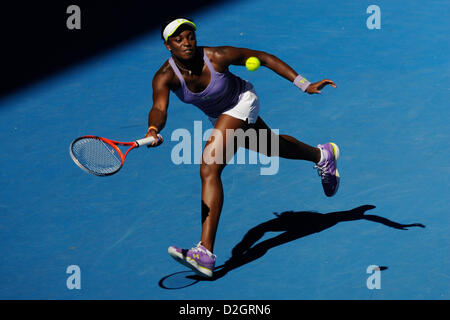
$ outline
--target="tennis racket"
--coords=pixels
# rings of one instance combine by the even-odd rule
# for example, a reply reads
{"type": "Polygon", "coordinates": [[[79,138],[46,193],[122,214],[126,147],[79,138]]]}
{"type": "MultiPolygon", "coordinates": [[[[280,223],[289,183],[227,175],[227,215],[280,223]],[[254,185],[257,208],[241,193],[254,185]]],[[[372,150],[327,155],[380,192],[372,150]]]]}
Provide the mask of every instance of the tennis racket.
{"type": "Polygon", "coordinates": [[[70,144],[70,155],[73,161],[83,170],[91,174],[99,176],[108,176],[117,173],[123,166],[126,157],[130,151],[141,146],[151,145],[154,141],[154,137],[149,137],[130,142],[121,142],[97,136],[88,135],[77,138],[70,144]],[[124,153],[120,150],[119,146],[129,146],[128,150],[124,153]]]}

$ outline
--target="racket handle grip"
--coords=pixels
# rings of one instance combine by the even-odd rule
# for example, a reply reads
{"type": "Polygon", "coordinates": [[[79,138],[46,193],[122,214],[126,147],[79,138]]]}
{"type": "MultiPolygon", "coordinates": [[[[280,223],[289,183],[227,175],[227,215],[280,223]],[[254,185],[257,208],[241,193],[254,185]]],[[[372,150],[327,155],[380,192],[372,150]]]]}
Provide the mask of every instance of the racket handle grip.
{"type": "Polygon", "coordinates": [[[137,147],[150,145],[151,144],[155,141],[154,137],[148,137],[146,138],[141,139],[134,141],[137,143],[137,147]]]}

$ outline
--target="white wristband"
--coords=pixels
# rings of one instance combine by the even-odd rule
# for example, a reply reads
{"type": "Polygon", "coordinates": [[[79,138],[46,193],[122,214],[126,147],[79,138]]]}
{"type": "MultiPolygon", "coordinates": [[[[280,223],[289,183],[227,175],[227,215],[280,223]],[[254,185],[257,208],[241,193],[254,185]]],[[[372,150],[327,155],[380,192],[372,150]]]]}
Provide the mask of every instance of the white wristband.
{"type": "Polygon", "coordinates": [[[300,75],[299,75],[293,80],[294,85],[301,89],[304,93],[305,92],[307,88],[311,83],[305,78],[300,75]]]}

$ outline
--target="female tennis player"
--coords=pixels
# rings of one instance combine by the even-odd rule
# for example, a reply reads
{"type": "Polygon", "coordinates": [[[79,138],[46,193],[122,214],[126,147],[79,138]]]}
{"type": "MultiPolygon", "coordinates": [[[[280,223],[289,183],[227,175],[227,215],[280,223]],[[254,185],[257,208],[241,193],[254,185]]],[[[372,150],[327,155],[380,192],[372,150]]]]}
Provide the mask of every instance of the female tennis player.
{"type": "Polygon", "coordinates": [[[326,196],[332,196],[336,193],[339,183],[339,174],[337,169],[338,147],[333,143],[320,144],[315,148],[287,135],[275,135],[259,115],[260,102],[252,84],[231,73],[227,68],[231,65],[243,66],[249,57],[257,57],[263,65],[289,81],[297,88],[309,94],[318,94],[327,84],[336,87],[334,82],[327,79],[314,83],[308,81],[276,56],[261,51],[227,46],[219,47],[198,47],[195,32],[197,28],[193,21],[182,18],[167,22],[162,26],[161,33],[165,46],[172,55],[153,76],[153,104],[148,117],[148,129],[146,137],[153,136],[157,141],[154,146],[161,144],[162,140],[159,134],[166,124],[170,90],[174,92],[181,101],[197,106],[207,115],[214,126],[215,137],[208,140],[205,145],[200,166],[202,189],[201,199],[202,203],[201,213],[202,228],[200,241],[196,247],[189,249],[183,249],[173,246],[169,246],[169,254],[179,262],[191,268],[198,274],[205,277],[212,277],[216,259],[213,249],[224,197],[221,174],[230,158],[225,156],[221,161],[211,161],[207,158],[214,154],[225,155],[231,138],[225,134],[227,129],[236,130],[265,129],[278,139],[278,154],[272,154],[270,148],[264,152],[269,156],[278,156],[283,158],[305,160],[313,162],[318,170],[326,196]]]}

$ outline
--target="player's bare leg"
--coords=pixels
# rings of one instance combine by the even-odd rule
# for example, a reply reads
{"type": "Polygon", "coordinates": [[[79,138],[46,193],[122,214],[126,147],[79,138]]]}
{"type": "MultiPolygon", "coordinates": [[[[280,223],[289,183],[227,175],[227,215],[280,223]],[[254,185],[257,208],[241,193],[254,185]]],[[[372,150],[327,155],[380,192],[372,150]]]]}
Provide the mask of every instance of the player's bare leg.
{"type": "MultiPolygon", "coordinates": [[[[267,147],[259,151],[260,141],[258,141],[257,146],[256,150],[246,143],[245,147],[263,153],[268,156],[278,156],[283,158],[292,159],[305,160],[313,162],[318,170],[321,180],[324,192],[326,196],[330,197],[336,194],[339,186],[340,178],[339,172],[337,169],[337,161],[340,151],[338,146],[333,142],[318,145],[317,147],[313,147],[302,142],[291,136],[282,134],[277,136],[266,124],[259,116],[257,120],[254,124],[248,124],[246,128],[253,128],[258,133],[262,130],[266,130],[271,133],[264,136],[277,140],[278,144],[278,154],[274,154],[275,152],[270,149],[272,144],[270,141],[264,142],[267,147]]],[[[258,140],[262,137],[258,134],[258,140]]]]}
{"type": "Polygon", "coordinates": [[[202,157],[202,163],[200,167],[200,173],[202,184],[202,204],[201,208],[202,224],[201,240],[195,247],[188,250],[173,246],[169,246],[169,254],[175,259],[181,263],[189,267],[199,275],[206,277],[212,277],[216,259],[216,257],[213,253],[215,239],[221,212],[224,198],[221,174],[229,159],[228,158],[233,156],[236,149],[233,143],[231,152],[227,152],[227,147],[230,148],[230,143],[233,137],[227,138],[227,129],[235,130],[244,126],[245,122],[227,115],[221,115],[217,121],[213,132],[210,138],[205,145],[202,157]]]}
{"type": "Polygon", "coordinates": [[[234,145],[232,141],[233,137],[226,134],[226,130],[236,130],[244,126],[245,122],[227,115],[221,115],[215,125],[213,137],[206,143],[203,154],[202,161],[200,168],[200,172],[202,183],[202,226],[201,243],[209,250],[213,253],[215,238],[223,202],[223,188],[221,178],[221,174],[227,163],[234,154],[237,148],[230,150],[234,145]]]}

